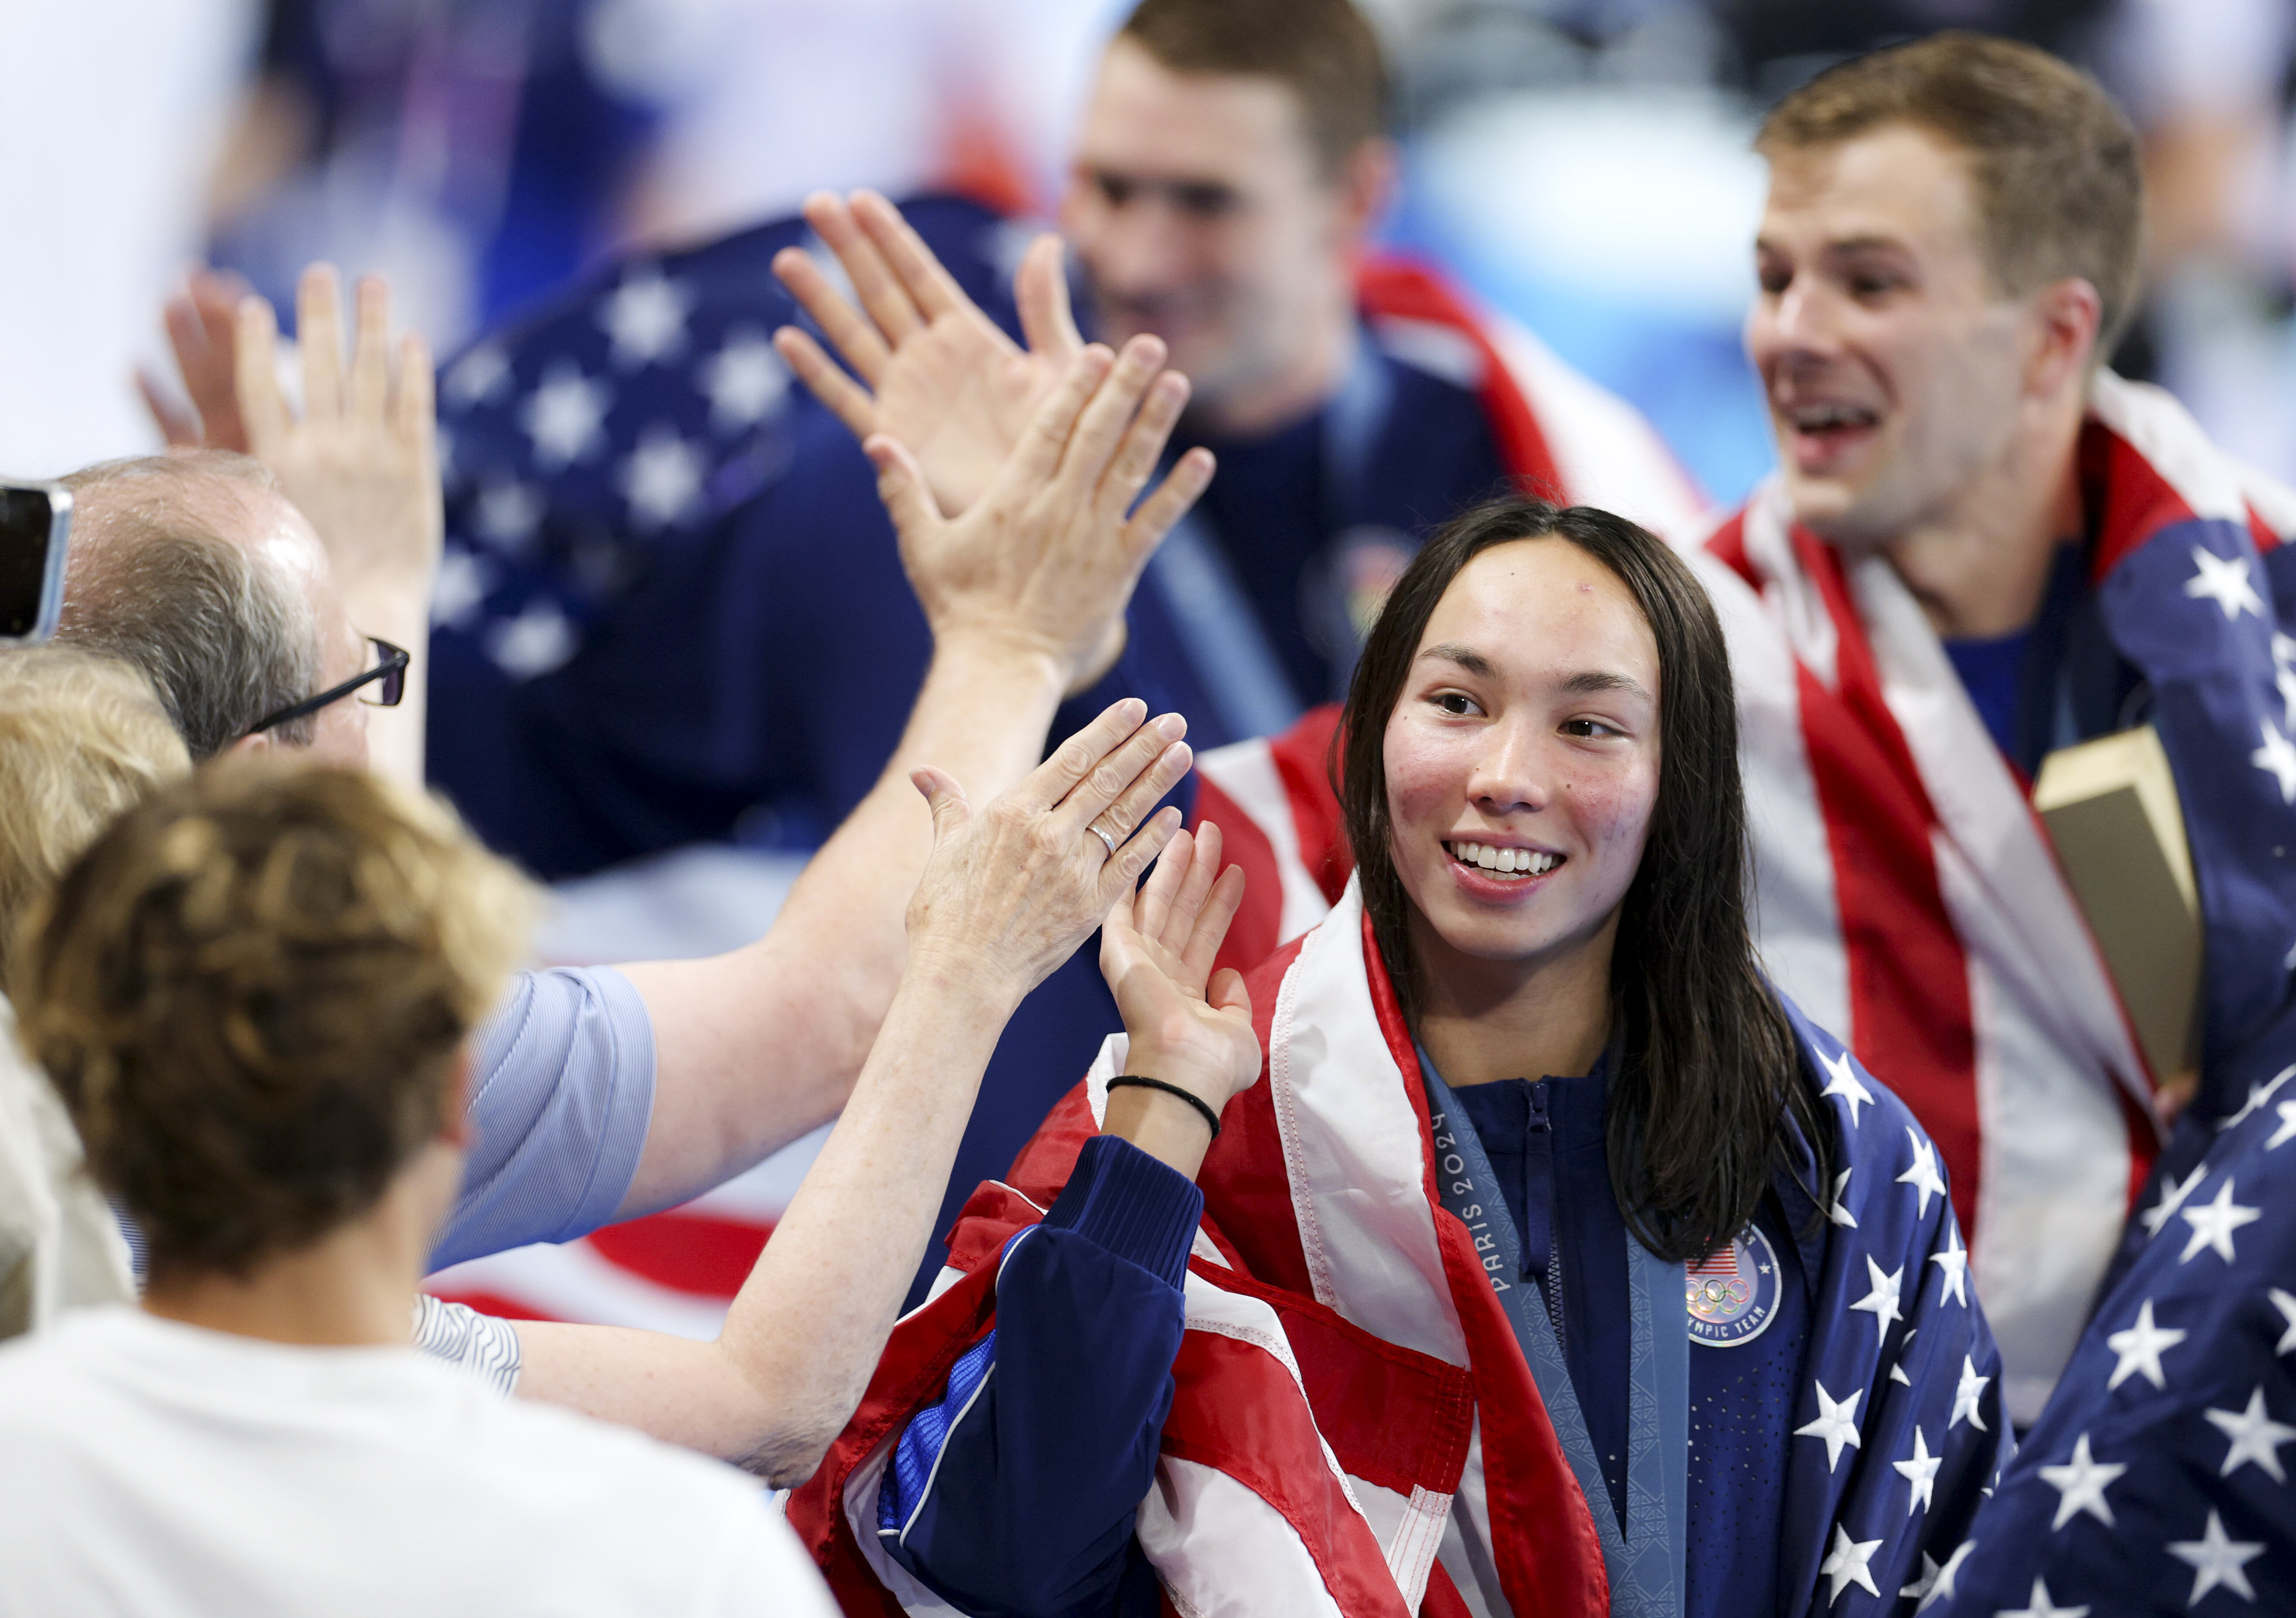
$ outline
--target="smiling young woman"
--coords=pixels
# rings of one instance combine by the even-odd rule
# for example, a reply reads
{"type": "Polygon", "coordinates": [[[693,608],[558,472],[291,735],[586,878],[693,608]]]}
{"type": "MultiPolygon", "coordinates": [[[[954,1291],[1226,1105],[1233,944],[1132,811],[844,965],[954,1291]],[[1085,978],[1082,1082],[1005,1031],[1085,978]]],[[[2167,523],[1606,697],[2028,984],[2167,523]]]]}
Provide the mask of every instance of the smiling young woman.
{"type": "Polygon", "coordinates": [[[896,1334],[869,1401],[791,1512],[853,1610],[1156,1613],[1177,1610],[1721,1614],[1826,1612],[1851,1583],[1877,1598],[1936,1587],[2000,1458],[1997,1352],[1973,1299],[1933,1149],[1902,1105],[1768,985],[1749,937],[1734,699],[1721,632],[1700,584],[1660,541],[1611,513],[1510,497],[1472,511],[1430,540],[1393,592],[1357,666],[1341,731],[1341,795],[1357,876],[1324,922],[1244,977],[1210,968],[1235,897],[1209,825],[1188,882],[1119,906],[1103,930],[1103,964],[1127,1026],[1001,1184],[982,1188],[953,1236],[944,1289],[896,1334]]]}
{"type": "Polygon", "coordinates": [[[1725,1245],[1751,1221],[1767,1183],[1791,1163],[1795,1134],[1808,1141],[1822,1179],[1833,1168],[1816,1092],[1800,1079],[1792,1028],[1755,962],[1745,909],[1745,827],[1729,666],[1718,625],[1689,569],[1643,530],[1606,511],[1507,499],[1465,516],[1431,542],[1390,600],[1353,677],[1343,734],[1342,807],[1352,846],[1390,852],[1360,866],[1363,906],[1406,1020],[1454,1087],[1524,1073],[1586,1074],[1612,1039],[1620,1045],[1605,1132],[1620,1211],[1637,1235],[1669,1259],[1694,1261],[1725,1245]],[[1459,843],[1533,848],[1562,858],[1545,876],[1488,874],[1454,855],[1459,843]]]}

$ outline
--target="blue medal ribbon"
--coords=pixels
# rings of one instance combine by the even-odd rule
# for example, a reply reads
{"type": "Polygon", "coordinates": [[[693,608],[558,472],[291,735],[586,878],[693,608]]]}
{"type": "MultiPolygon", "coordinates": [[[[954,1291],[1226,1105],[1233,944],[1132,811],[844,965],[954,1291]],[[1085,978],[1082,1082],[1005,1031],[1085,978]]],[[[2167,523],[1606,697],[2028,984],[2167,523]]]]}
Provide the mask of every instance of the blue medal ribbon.
{"type": "MultiPolygon", "coordinates": [[[[1174,630],[1231,740],[1281,734],[1297,722],[1306,709],[1250,599],[1208,525],[1193,511],[1173,527],[1147,565],[1146,581],[1163,601],[1174,630]]],[[[1361,480],[1390,404],[1391,385],[1367,333],[1358,332],[1349,369],[1324,410],[1323,455],[1325,536],[1346,532],[1362,499],[1361,480]]],[[[1342,661],[1351,667],[1352,649],[1342,661]]]]}
{"type": "Polygon", "coordinates": [[[1611,1612],[1622,1618],[1679,1618],[1683,1606],[1686,1519],[1688,1328],[1683,1314],[1684,1267],[1652,1254],[1629,1234],[1627,1241],[1631,1318],[1629,1433],[1626,1523],[1619,1523],[1551,1315],[1537,1287],[1521,1272],[1520,1238],[1480,1138],[1461,1118],[1453,1095],[1422,1051],[1419,1059],[1431,1111],[1439,1198],[1466,1226],[1545,1403],[1549,1420],[1587,1500],[1600,1538],[1611,1589],[1611,1612]]]}

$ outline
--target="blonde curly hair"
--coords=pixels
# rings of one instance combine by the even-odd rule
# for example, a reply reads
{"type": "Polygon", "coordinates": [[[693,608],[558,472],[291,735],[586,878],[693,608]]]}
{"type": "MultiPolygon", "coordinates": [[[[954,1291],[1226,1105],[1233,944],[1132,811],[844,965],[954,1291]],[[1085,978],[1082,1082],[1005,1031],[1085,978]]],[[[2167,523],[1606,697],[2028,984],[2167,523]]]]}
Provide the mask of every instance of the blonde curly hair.
{"type": "Polygon", "coordinates": [[[457,1053],[523,951],[535,903],[530,885],[475,841],[446,806],[360,772],[273,760],[219,760],[127,813],[63,875],[26,939],[18,970],[22,1040],[53,1078],[82,1135],[92,1170],[143,1227],[154,1279],[186,1273],[244,1274],[266,1258],[305,1246],[368,1210],[456,1105],[457,1053]]]}
{"type": "Polygon", "coordinates": [[[133,666],[91,651],[53,645],[0,650],[0,798],[9,808],[0,818],[0,972],[11,957],[19,926],[33,905],[109,821],[165,781],[181,776],[191,767],[186,749],[153,689],[133,666]]]}

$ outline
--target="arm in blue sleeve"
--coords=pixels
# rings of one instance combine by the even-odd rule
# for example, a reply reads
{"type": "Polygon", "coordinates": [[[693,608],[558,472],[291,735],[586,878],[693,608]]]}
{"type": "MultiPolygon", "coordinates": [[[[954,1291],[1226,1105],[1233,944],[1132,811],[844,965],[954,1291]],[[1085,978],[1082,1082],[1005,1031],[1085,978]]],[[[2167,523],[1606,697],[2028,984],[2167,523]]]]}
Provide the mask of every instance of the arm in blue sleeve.
{"type": "Polygon", "coordinates": [[[1161,1427],[1173,1397],[1173,1367],[1185,1326],[1182,1283],[1203,1198],[1195,1184],[1121,1139],[1103,1136],[1086,1142],[1074,1174],[1041,1223],[1016,1234],[999,1259],[995,1331],[956,1362],[944,1400],[915,1416],[898,1441],[879,1494],[879,1541],[885,1550],[952,1603],[981,1618],[1035,1618],[1128,1609],[1145,1572],[1131,1538],[1137,1509],[1152,1483],[1161,1427]]]}
{"type": "Polygon", "coordinates": [[[612,1221],[634,1180],[651,1117],[654,1084],[654,1047],[651,1018],[635,985],[611,967],[519,973],[501,1004],[472,1038],[469,1116],[474,1133],[461,1194],[431,1257],[433,1270],[529,1243],[569,1241],[612,1221]]]}

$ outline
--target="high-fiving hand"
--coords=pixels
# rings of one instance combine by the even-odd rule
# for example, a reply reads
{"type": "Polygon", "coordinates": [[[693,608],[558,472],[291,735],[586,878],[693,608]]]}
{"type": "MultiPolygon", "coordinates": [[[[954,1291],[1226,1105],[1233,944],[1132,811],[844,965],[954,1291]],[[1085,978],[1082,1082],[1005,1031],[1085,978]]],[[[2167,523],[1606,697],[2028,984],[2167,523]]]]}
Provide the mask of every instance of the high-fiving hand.
{"type": "Polygon", "coordinates": [[[1076,949],[1180,829],[1180,812],[1156,805],[1186,773],[1192,762],[1181,716],[1170,714],[1145,724],[1146,705],[1126,698],[1063,743],[1045,764],[981,812],[972,809],[959,784],[938,768],[920,769],[912,778],[933,813],[934,847],[906,912],[911,971],[932,970],[936,958],[969,977],[993,972],[1014,1005],[1076,949]]]}
{"type": "Polygon", "coordinates": [[[307,268],[298,288],[298,331],[302,398],[299,414],[280,380],[277,323],[272,306],[234,278],[202,270],[166,308],[167,325],[195,417],[169,401],[148,378],[142,380],[147,402],[169,445],[250,453],[271,468],[287,497],[310,522],[327,554],[335,590],[355,626],[413,651],[399,707],[370,719],[369,747],[373,768],[412,785],[422,782],[430,613],[443,548],[443,500],[438,456],[432,360],[424,339],[411,332],[390,343],[389,290],[380,276],[362,277],[357,291],[356,330],[346,372],[340,279],[332,265],[307,268]]]}
{"type": "Polygon", "coordinates": [[[904,564],[939,641],[976,633],[1054,660],[1071,691],[1091,682],[1120,651],[1123,609],[1151,553],[1205,487],[1214,469],[1209,451],[1191,450],[1134,510],[1186,398],[1185,379],[1160,370],[1165,353],[1160,340],[1143,336],[1115,357],[1099,344],[1082,348],[1065,364],[981,494],[954,519],[938,508],[911,446],[881,431],[864,441],[898,534],[904,564]]]}
{"type": "Polygon", "coordinates": [[[333,266],[317,263],[306,269],[298,287],[298,356],[301,370],[302,413],[291,409],[278,373],[278,333],[274,310],[235,276],[200,270],[165,309],[166,324],[193,409],[188,414],[147,377],[141,381],[147,404],[170,446],[228,449],[255,455],[277,475],[289,499],[309,519],[329,553],[338,588],[357,616],[375,590],[422,591],[425,609],[441,548],[443,517],[437,457],[432,363],[424,339],[409,332],[391,350],[388,287],[379,275],[361,278],[348,374],[344,368],[340,285],[333,266]]]}
{"type": "MultiPolygon", "coordinates": [[[[1215,1115],[1259,1078],[1261,1052],[1243,980],[1234,968],[1212,968],[1244,891],[1242,868],[1218,869],[1223,843],[1217,825],[1206,823],[1193,837],[1184,832],[1167,846],[1150,881],[1136,894],[1122,894],[1103,919],[1100,965],[1124,1020],[1128,1039],[1127,1072],[1174,1083],[1202,1101],[1215,1115]]],[[[1144,1113],[1165,1104],[1154,1092],[1130,1090],[1110,1091],[1108,1125],[1191,1174],[1210,1139],[1193,1118],[1172,1115],[1180,1126],[1177,1138],[1144,1139],[1144,1113]]]]}
{"type": "Polygon", "coordinates": [[[943,514],[955,516],[982,496],[1036,410],[1084,344],[1070,312],[1058,238],[1046,233],[1033,242],[1017,274],[1015,290],[1028,348],[1019,347],[971,300],[888,200],[865,190],[846,200],[824,192],[807,200],[805,217],[839,259],[862,307],[853,308],[807,253],[786,249],[774,259],[774,271],[861,380],[848,375],[808,333],[790,326],[775,333],[775,346],[794,372],[860,438],[883,432],[910,447],[943,514]]]}
{"type": "Polygon", "coordinates": [[[184,290],[168,299],[162,316],[191,406],[188,413],[152,375],[139,372],[138,384],[147,407],[169,447],[211,448],[249,453],[250,447],[236,392],[234,327],[238,307],[252,290],[237,274],[202,268],[193,272],[184,290]]]}

